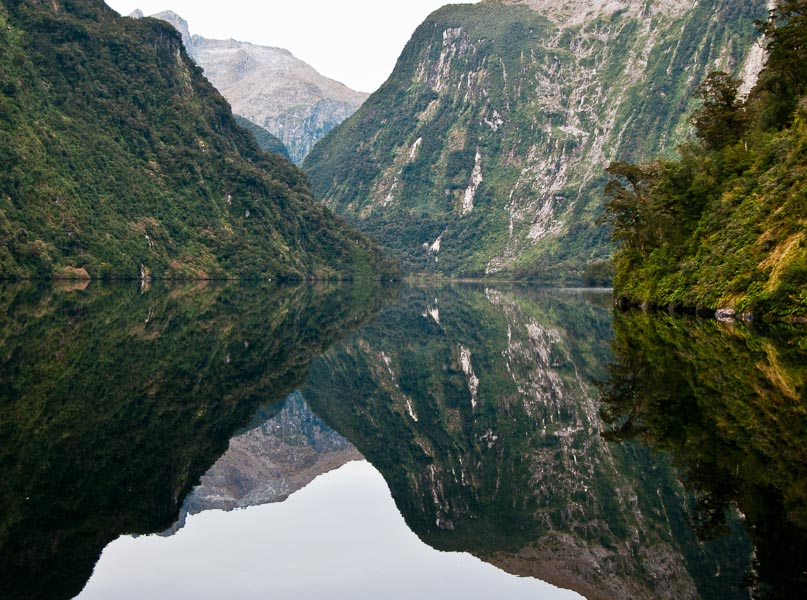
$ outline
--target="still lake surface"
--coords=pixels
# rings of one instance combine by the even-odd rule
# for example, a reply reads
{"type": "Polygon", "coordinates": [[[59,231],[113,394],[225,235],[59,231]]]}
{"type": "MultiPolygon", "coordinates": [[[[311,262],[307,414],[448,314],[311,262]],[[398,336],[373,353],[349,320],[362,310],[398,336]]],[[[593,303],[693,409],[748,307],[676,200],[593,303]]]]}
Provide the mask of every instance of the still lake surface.
{"type": "Polygon", "coordinates": [[[753,325],[638,313],[614,313],[608,292],[488,285],[383,288],[372,285],[92,285],[84,286],[0,285],[0,596],[4,598],[267,598],[745,598],[796,598],[807,588],[807,333],[803,327],[753,325]]]}

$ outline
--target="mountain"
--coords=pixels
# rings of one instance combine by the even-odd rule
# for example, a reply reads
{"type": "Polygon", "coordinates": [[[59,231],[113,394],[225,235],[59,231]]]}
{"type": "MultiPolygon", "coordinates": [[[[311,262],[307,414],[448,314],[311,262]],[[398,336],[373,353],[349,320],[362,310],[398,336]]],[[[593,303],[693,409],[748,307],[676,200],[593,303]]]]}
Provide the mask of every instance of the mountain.
{"type": "Polygon", "coordinates": [[[23,0],[0,3],[0,231],[0,277],[164,277],[168,278],[273,277],[279,278],[371,276],[383,262],[375,245],[355,233],[313,199],[304,174],[281,157],[260,151],[251,135],[236,125],[229,106],[184,51],[175,29],[157,20],[120,18],[100,0],[42,2],[23,0]]]}
{"type": "Polygon", "coordinates": [[[234,115],[236,123],[253,134],[260,148],[266,151],[278,154],[291,161],[288,151],[282,141],[265,129],[238,115],[234,115]]]}
{"type": "Polygon", "coordinates": [[[331,429],[310,410],[299,392],[295,391],[284,400],[257,413],[253,420],[260,419],[259,424],[230,439],[228,449],[201,478],[199,484],[185,500],[178,521],[166,533],[173,534],[184,526],[187,516],[210,510],[231,510],[285,501],[290,495],[306,486],[320,475],[340,467],[350,461],[364,459],[347,440],[331,429]]]}
{"type": "Polygon", "coordinates": [[[611,224],[617,242],[615,288],[622,299],[637,304],[715,312],[727,317],[735,315],[807,322],[807,159],[803,150],[807,147],[807,50],[802,40],[807,39],[807,1],[782,2],[764,26],[769,57],[756,85],[746,98],[739,93],[739,83],[724,72],[711,75],[697,91],[703,103],[694,114],[695,138],[681,149],[676,160],[657,159],[641,165],[619,163],[608,169],[614,179],[607,186],[606,218],[611,224]]]}
{"type": "Polygon", "coordinates": [[[346,438],[382,473],[408,526],[425,542],[442,551],[466,551],[511,573],[538,578],[575,591],[591,599],[748,599],[742,581],[751,569],[752,549],[734,517],[727,520],[729,535],[701,541],[690,525],[692,498],[679,481],[667,455],[655,454],[637,442],[613,444],[605,439],[598,382],[607,381],[613,340],[611,295],[484,285],[403,290],[400,302],[383,308],[375,321],[352,334],[313,361],[301,393],[317,415],[346,438]]]}
{"type": "Polygon", "coordinates": [[[82,291],[70,285],[58,288],[28,282],[0,285],[0,380],[0,440],[0,598],[66,600],[80,593],[104,547],[120,535],[162,532],[176,521],[184,500],[198,480],[227,449],[229,438],[251,424],[257,410],[265,414],[302,383],[312,359],[350,331],[371,319],[388,294],[372,282],[289,286],[266,282],[259,285],[155,282],[149,285],[92,282],[82,291]]]}
{"type": "Polygon", "coordinates": [[[287,50],[232,40],[213,40],[190,34],[187,21],[171,11],[165,11],[152,16],[170,23],[181,33],[186,49],[204,71],[205,75],[230,103],[235,113],[264,128],[279,138],[287,148],[293,162],[300,164],[316,142],[337,125],[354,113],[369,95],[355,91],[340,83],[323,76],[308,64],[296,58],[287,50]]]}
{"type": "Polygon", "coordinates": [[[595,222],[601,214],[606,165],[618,160],[636,160],[671,151],[685,136],[695,87],[716,67],[738,73],[745,66],[750,81],[761,63],[754,20],[765,16],[765,0],[635,0],[613,1],[487,0],[478,4],[447,6],[433,13],[413,34],[388,81],[350,118],[318,143],[303,163],[317,197],[363,231],[368,232],[415,271],[436,271],[457,275],[517,276],[562,279],[577,276],[612,253],[607,228],[595,222]]]}

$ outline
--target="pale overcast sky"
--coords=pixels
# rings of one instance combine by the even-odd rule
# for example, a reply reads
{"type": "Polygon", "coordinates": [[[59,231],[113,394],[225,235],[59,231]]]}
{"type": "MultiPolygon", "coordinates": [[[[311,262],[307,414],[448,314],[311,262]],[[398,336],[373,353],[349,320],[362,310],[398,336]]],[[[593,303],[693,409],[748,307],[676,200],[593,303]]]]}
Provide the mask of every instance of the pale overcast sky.
{"type": "Polygon", "coordinates": [[[431,12],[448,3],[476,3],[472,0],[230,0],[222,3],[199,0],[106,0],[108,5],[122,15],[127,15],[139,8],[147,15],[171,9],[189,22],[190,33],[213,39],[232,39],[287,49],[325,75],[342,82],[356,90],[372,92],[389,76],[401,51],[415,29],[431,12]]]}

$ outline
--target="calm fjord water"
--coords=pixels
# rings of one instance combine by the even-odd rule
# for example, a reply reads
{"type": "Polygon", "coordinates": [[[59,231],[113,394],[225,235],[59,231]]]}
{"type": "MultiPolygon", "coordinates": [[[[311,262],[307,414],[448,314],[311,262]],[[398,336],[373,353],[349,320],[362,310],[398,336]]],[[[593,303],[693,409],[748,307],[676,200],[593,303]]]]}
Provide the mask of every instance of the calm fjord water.
{"type": "Polygon", "coordinates": [[[0,350],[1,454],[0,594],[5,598],[137,597],[409,597],[765,598],[794,597],[807,586],[807,398],[807,338],[800,329],[751,327],[657,315],[613,313],[609,293],[481,285],[389,290],[372,286],[100,286],[54,289],[28,285],[0,287],[3,321],[0,350]]]}

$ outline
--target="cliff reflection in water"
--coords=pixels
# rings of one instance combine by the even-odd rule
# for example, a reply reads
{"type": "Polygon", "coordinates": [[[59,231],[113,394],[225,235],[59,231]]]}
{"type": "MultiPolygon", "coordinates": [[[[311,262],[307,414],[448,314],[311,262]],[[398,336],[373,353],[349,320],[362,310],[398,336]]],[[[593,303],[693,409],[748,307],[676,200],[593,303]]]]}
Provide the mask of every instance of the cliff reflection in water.
{"type": "Polygon", "coordinates": [[[318,476],[342,466],[348,462],[364,459],[351,443],[330,428],[312,412],[299,392],[294,392],[281,401],[258,411],[245,431],[230,439],[228,449],[202,477],[199,484],[185,499],[178,522],[165,533],[173,534],[184,526],[187,516],[210,510],[232,510],[281,502],[310,483],[318,476]]]}
{"type": "Polygon", "coordinates": [[[302,393],[317,414],[354,444],[384,476],[407,523],[420,538],[437,549],[467,551],[514,574],[536,577],[594,598],[746,598],[743,582],[750,567],[752,548],[736,519],[727,523],[727,535],[706,541],[690,526],[691,498],[666,458],[638,442],[610,443],[602,436],[598,382],[608,379],[613,330],[610,294],[466,287],[408,290],[399,304],[384,309],[377,321],[352,335],[313,363],[302,393]]]}
{"type": "Polygon", "coordinates": [[[718,538],[730,528],[730,516],[738,511],[755,550],[747,581],[754,598],[801,598],[807,588],[807,377],[807,334],[803,327],[730,324],[657,315],[630,313],[616,315],[615,363],[611,366],[610,384],[605,388],[603,416],[609,424],[606,439],[620,441],[639,439],[658,450],[669,452],[680,476],[694,495],[694,502],[686,514],[702,540],[718,538]]]}
{"type": "MultiPolygon", "coordinates": [[[[804,558],[807,554],[807,420],[804,385],[807,374],[807,339],[799,330],[758,328],[644,314],[613,314],[609,293],[466,285],[404,289],[397,300],[380,309],[385,294],[364,286],[265,287],[215,286],[139,289],[90,285],[86,290],[39,290],[31,286],[1,287],[0,417],[0,597],[67,598],[81,590],[102,548],[121,533],[174,532],[188,513],[281,501],[322,473],[362,455],[382,473],[407,524],[423,541],[437,549],[468,552],[512,574],[538,578],[594,599],[794,598],[806,588],[804,558]]],[[[300,566],[316,580],[318,564],[300,566]]],[[[272,593],[269,579],[260,588],[272,593]]]]}
{"type": "Polygon", "coordinates": [[[148,533],[164,530],[176,520],[182,501],[202,473],[225,451],[232,433],[247,424],[260,406],[279,400],[301,384],[312,357],[372,316],[381,298],[373,287],[326,285],[292,287],[269,285],[259,287],[196,285],[139,289],[135,284],[42,289],[26,284],[0,286],[0,520],[0,598],[71,598],[83,588],[103,547],[122,533],[148,533]]]}

